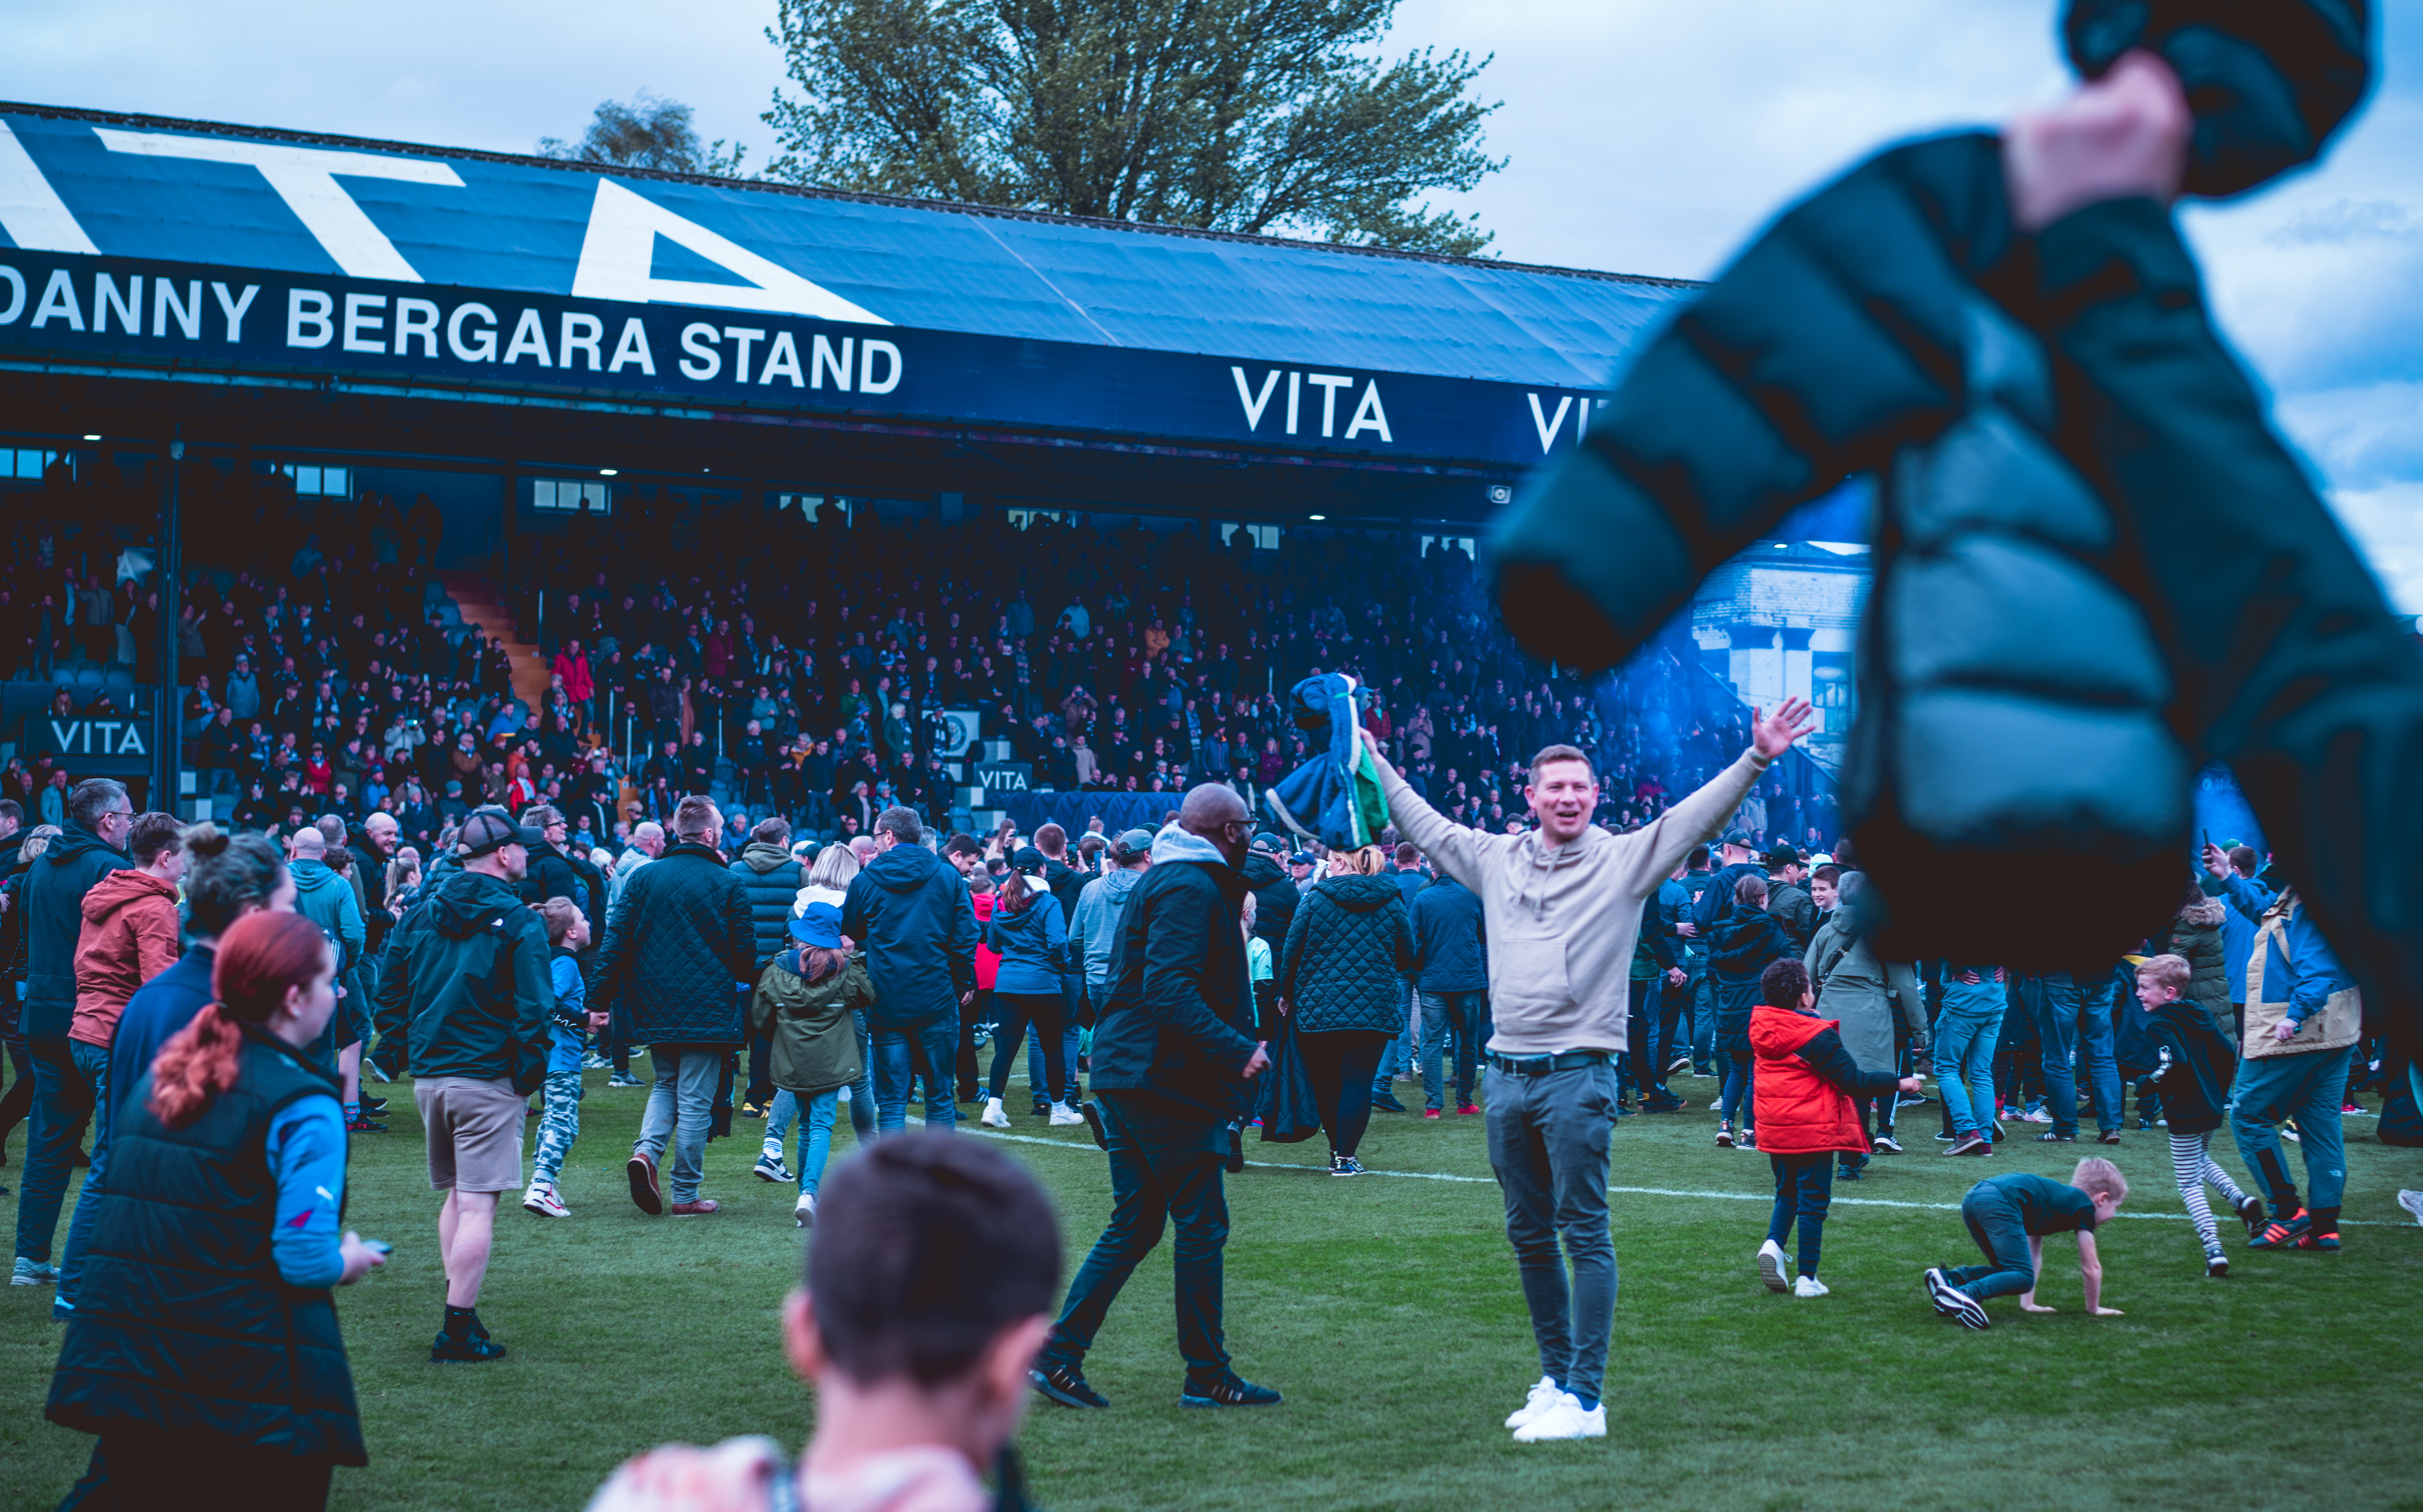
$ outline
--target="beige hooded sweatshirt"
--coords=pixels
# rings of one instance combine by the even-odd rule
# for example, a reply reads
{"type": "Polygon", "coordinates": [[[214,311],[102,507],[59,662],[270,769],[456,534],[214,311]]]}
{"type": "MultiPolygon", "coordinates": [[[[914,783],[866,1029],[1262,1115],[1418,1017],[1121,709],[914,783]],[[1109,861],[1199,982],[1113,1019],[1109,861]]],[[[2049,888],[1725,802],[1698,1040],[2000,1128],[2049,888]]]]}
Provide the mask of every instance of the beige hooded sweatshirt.
{"type": "Polygon", "coordinates": [[[1626,1050],[1630,965],[1644,901],[1692,848],[1715,836],[1770,762],[1752,749],[1643,829],[1620,835],[1593,827],[1564,847],[1547,846],[1537,829],[1515,835],[1487,833],[1455,824],[1431,808],[1393,768],[1382,764],[1383,789],[1395,827],[1439,867],[1481,896],[1484,909],[1494,1033],[1488,1050],[1520,1058],[1584,1050],[1626,1050]]]}

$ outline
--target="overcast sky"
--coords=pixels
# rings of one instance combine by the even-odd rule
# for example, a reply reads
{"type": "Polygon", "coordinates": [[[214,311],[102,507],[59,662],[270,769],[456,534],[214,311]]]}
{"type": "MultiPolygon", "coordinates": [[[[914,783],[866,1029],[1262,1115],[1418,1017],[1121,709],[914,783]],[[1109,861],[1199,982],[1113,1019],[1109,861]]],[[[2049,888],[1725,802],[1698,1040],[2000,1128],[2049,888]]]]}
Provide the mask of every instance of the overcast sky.
{"type": "MultiPolygon", "coordinates": [[[[2064,85],[2050,0],[1404,0],[1391,49],[1420,45],[1497,55],[1480,87],[1505,105],[1491,120],[1489,147],[1511,165],[1463,201],[1497,235],[1496,252],[1523,260],[1671,276],[1708,276],[1783,202],[1879,144],[1914,133],[1990,119],[2057,96],[2064,85]]],[[[331,0],[0,0],[0,97],[515,151],[546,134],[577,136],[598,101],[648,89],[693,104],[704,134],[741,140],[762,165],[772,142],[757,116],[783,77],[779,54],[764,38],[771,0],[589,0],[578,7],[516,0],[424,0],[402,10],[331,0]]],[[[2383,16],[2385,66],[2372,102],[2323,167],[2241,203],[2188,213],[2225,331],[2275,395],[2280,417],[2405,611],[2423,607],[2423,0],[2390,0],[2383,16]]]]}

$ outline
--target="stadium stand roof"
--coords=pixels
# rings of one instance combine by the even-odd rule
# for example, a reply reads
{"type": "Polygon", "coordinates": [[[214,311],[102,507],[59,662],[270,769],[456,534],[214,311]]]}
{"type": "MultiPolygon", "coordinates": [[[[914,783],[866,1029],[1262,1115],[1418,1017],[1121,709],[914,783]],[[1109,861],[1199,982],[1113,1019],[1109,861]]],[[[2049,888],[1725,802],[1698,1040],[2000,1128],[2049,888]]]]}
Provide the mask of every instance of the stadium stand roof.
{"type": "Polygon", "coordinates": [[[1106,222],[452,150],[32,105],[0,107],[0,357],[87,365],[96,358],[253,373],[344,373],[443,388],[621,394],[661,404],[784,408],[1187,438],[1258,448],[1526,466],[1578,434],[1592,396],[1694,284],[1106,222]]]}

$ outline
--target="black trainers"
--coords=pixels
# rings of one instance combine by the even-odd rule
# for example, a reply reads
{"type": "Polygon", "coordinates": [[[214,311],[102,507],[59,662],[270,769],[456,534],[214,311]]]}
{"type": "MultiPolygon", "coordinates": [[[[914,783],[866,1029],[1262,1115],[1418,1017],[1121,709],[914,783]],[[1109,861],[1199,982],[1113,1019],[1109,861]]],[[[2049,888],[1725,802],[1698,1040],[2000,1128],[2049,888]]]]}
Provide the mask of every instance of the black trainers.
{"type": "Polygon", "coordinates": [[[1406,1112],[1404,1105],[1391,1092],[1380,1091],[1375,1093],[1371,1100],[1371,1106],[1376,1110],[1393,1112],[1406,1112]]]}
{"type": "Polygon", "coordinates": [[[458,1338],[440,1331],[433,1341],[430,1356],[432,1362],[483,1362],[503,1358],[507,1352],[506,1347],[495,1342],[481,1331],[467,1332],[458,1338]]]}
{"type": "Polygon", "coordinates": [[[2079,1142],[2075,1135],[2064,1135],[2048,1131],[2035,1136],[2035,1142],[2052,1143],[2075,1143],[2079,1142]]]}
{"type": "Polygon", "coordinates": [[[1242,1126],[1233,1121],[1227,1127],[1227,1152],[1224,1161],[1224,1170],[1229,1173],[1240,1173],[1244,1169],[1245,1161],[1243,1150],[1242,1126]]]}
{"type": "Polygon", "coordinates": [[[2242,1197],[2236,1208],[2237,1215],[2246,1228],[2250,1240],[2261,1236],[2268,1222],[2268,1214],[2263,1202],[2259,1197],[2250,1194],[2242,1197]]]}
{"type": "Polygon", "coordinates": [[[1075,1364],[1064,1364],[1047,1369],[1040,1365],[1029,1369],[1030,1382],[1037,1391],[1057,1404],[1075,1409],[1107,1409],[1111,1404],[1088,1384],[1075,1364]]]}
{"type": "Polygon", "coordinates": [[[1107,1134],[1100,1108],[1095,1102],[1089,1100],[1078,1105],[1078,1110],[1083,1117],[1094,1142],[1101,1148],[1107,1151],[1108,1147],[1107,1134]]]}
{"type": "Polygon", "coordinates": [[[1231,1373],[1216,1382],[1204,1383],[1189,1378],[1182,1387],[1180,1404],[1182,1408],[1236,1408],[1275,1406],[1284,1401],[1281,1393],[1246,1381],[1231,1373]]]}

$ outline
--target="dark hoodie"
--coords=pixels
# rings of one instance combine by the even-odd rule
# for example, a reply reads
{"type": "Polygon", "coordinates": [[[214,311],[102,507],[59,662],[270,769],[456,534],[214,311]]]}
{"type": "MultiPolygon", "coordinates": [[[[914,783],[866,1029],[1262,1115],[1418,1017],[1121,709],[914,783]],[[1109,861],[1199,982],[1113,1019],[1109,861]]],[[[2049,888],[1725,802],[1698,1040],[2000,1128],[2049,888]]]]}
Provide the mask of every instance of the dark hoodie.
{"type": "Polygon", "coordinates": [[[2212,1024],[2209,1014],[2193,999],[2182,999],[2151,1011],[2148,1035],[2154,1045],[2156,1081],[2170,1133],[2189,1137],[2217,1129],[2223,1123],[2239,1061],[2233,1042],[2212,1024]]]}
{"type": "Polygon", "coordinates": [[[1405,1027],[1402,977],[1412,969],[1415,950],[1402,890],[1392,876],[1329,876],[1306,896],[1292,921],[1276,966],[1277,994],[1291,1005],[1299,1034],[1356,1031],[1397,1033],[1405,1027]]]}
{"type": "Polygon", "coordinates": [[[1718,1009],[1718,1033],[1724,1038],[1748,1034],[1751,1011],[1758,1004],[1761,976],[1769,964],[1788,956],[1797,960],[1800,953],[1777,920],[1764,910],[1743,907],[1718,924],[1710,940],[1710,958],[1718,1009]]]}
{"type": "Polygon", "coordinates": [[[83,921],[83,897],[103,875],[131,865],[125,856],[71,819],[31,867],[20,890],[18,906],[24,909],[27,974],[21,1030],[29,1040],[64,1039],[70,1029],[76,996],[74,958],[83,921]]]}
{"type": "Polygon", "coordinates": [[[392,931],[377,984],[377,1031],[382,1041],[408,1032],[410,1074],[419,1079],[451,1077],[481,1080],[505,1079],[525,1095],[543,1085],[554,1000],[545,927],[538,915],[522,904],[514,886],[482,873],[456,871],[424,887],[420,901],[392,931]]]}
{"type": "Polygon", "coordinates": [[[863,869],[846,890],[842,929],[865,953],[877,1000],[867,1017],[870,1031],[895,1032],[920,1029],[958,1010],[959,998],[975,990],[974,953],[979,932],[965,881],[920,844],[895,843],[863,869]]]}
{"type": "Polygon", "coordinates": [[[1275,956],[1284,943],[1303,893],[1276,858],[1259,853],[1247,855],[1242,872],[1247,888],[1257,898],[1257,911],[1253,934],[1271,944],[1275,956]]]}

